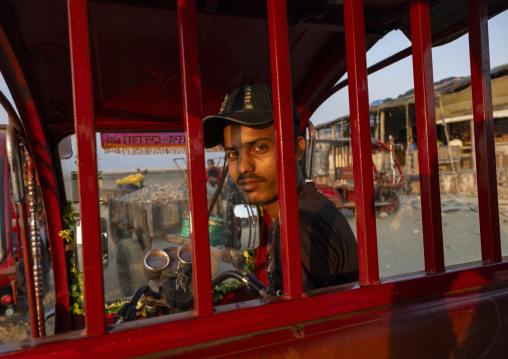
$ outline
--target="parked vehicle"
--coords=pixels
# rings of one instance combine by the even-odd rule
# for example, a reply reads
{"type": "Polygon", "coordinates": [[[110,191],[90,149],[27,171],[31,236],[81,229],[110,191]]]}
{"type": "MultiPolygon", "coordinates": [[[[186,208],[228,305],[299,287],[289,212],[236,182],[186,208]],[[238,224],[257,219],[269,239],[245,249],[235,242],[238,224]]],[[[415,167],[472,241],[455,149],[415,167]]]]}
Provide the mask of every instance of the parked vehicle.
{"type": "MultiPolygon", "coordinates": [[[[463,0],[279,1],[222,0],[218,1],[57,1],[0,0],[0,68],[18,109],[7,109],[16,136],[10,148],[15,153],[23,142],[35,171],[29,170],[30,207],[36,203],[35,189],[38,185],[45,211],[53,268],[55,295],[55,335],[0,346],[0,355],[7,357],[232,357],[417,357],[504,357],[508,341],[508,262],[502,257],[496,180],[487,36],[487,19],[508,9],[505,0],[463,0]],[[281,237],[284,285],[282,296],[265,298],[265,262],[270,218],[247,205],[236,223],[243,233],[235,249],[254,251],[251,274],[233,274],[249,291],[234,291],[214,301],[214,286],[231,275],[217,276],[211,254],[204,172],[205,164],[202,117],[219,111],[225,94],[243,84],[272,83],[278,156],[277,160],[281,237]],[[98,133],[116,133],[114,146],[124,145],[144,153],[150,145],[159,153],[186,153],[187,162],[190,244],[153,248],[143,256],[152,282],[138,288],[128,303],[115,310],[114,324],[109,322],[104,288],[112,282],[103,271],[108,258],[107,227],[100,211],[96,139],[98,133]],[[336,90],[335,83],[348,71],[359,268],[359,282],[304,292],[302,288],[296,185],[293,181],[295,162],[291,121],[293,96],[304,130],[312,113],[336,90]],[[379,271],[367,74],[412,53],[413,57],[418,135],[422,222],[425,271],[380,279],[379,271]],[[445,267],[437,159],[432,72],[432,46],[446,43],[469,31],[477,164],[482,261],[445,267]],[[58,144],[70,134],[76,134],[79,211],[69,208],[58,144]],[[366,50],[393,29],[400,29],[411,39],[413,46],[366,70],[366,50]],[[147,319],[138,319],[136,301],[142,297],[147,319]],[[128,136],[134,131],[147,135],[128,136]]],[[[33,337],[45,336],[45,314],[41,296],[40,253],[34,251],[34,283],[27,284],[33,337]]],[[[29,217],[36,247],[40,245],[35,215],[29,217]]],[[[19,186],[12,186],[17,201],[21,199],[19,186]]],[[[19,161],[19,154],[11,160],[11,167],[19,161]]],[[[12,180],[20,182],[19,170],[12,180]]]]}
{"type": "MultiPolygon", "coordinates": [[[[314,142],[313,174],[318,190],[326,196],[340,209],[345,208],[355,210],[355,196],[354,177],[350,139],[327,140],[321,139],[314,142]]],[[[374,195],[376,208],[389,214],[396,212],[400,203],[398,192],[408,184],[392,148],[379,141],[372,138],[374,195]]]]}

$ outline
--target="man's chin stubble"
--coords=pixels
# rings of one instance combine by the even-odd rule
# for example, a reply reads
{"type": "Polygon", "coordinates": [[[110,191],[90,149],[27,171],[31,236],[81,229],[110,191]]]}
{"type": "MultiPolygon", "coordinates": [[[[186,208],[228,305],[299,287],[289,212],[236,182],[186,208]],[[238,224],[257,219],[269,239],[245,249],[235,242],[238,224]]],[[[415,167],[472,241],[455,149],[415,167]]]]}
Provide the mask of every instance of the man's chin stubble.
{"type": "Polygon", "coordinates": [[[257,205],[264,206],[272,204],[278,201],[278,195],[271,199],[267,201],[263,202],[255,201],[251,200],[251,198],[244,195],[244,197],[246,201],[247,204],[252,205],[257,205]]]}

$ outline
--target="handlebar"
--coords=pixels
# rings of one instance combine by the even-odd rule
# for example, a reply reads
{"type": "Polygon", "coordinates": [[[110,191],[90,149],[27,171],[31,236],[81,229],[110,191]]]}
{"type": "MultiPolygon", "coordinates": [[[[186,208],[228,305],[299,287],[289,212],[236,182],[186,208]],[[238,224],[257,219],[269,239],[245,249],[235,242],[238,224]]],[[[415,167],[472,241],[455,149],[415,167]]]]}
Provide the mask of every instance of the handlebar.
{"type": "MultiPolygon", "coordinates": [[[[230,270],[220,274],[212,280],[212,288],[224,281],[228,279],[235,279],[241,282],[247,288],[248,292],[254,296],[260,296],[265,298],[270,297],[269,289],[265,287],[263,283],[256,278],[253,273],[249,272],[245,275],[236,271],[230,270]]],[[[163,299],[161,293],[155,292],[149,286],[144,285],[137,290],[129,302],[124,304],[118,311],[113,318],[116,324],[136,319],[136,305],[143,294],[156,300],[163,299]]],[[[192,306],[192,301],[193,295],[192,291],[180,291],[173,284],[168,279],[163,283],[170,283],[169,287],[164,290],[164,284],[161,289],[164,293],[166,300],[166,305],[170,308],[176,308],[185,310],[192,306]]]]}
{"type": "Polygon", "coordinates": [[[131,298],[130,302],[123,304],[121,308],[118,311],[113,318],[116,324],[118,324],[127,321],[131,321],[135,319],[137,310],[136,309],[136,305],[142,295],[146,293],[146,294],[160,300],[161,296],[159,293],[155,292],[149,287],[145,285],[139,288],[131,298]]]}
{"type": "Polygon", "coordinates": [[[259,293],[263,297],[270,297],[269,292],[262,282],[257,279],[251,272],[246,276],[237,271],[229,270],[231,271],[226,271],[220,274],[212,280],[212,288],[224,281],[228,279],[237,279],[243,284],[251,291],[255,293],[259,293]]]}

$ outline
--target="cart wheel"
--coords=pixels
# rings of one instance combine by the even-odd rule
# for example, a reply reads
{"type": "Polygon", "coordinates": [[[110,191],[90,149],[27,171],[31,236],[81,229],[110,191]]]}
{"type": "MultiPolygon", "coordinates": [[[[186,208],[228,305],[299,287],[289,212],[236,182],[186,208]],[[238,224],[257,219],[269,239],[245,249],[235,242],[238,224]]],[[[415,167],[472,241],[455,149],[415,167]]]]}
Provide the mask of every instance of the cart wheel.
{"type": "Polygon", "coordinates": [[[395,193],[394,193],[391,201],[393,202],[390,205],[382,207],[382,210],[385,212],[389,214],[393,214],[394,213],[398,210],[400,203],[400,201],[398,195],[395,193]]]}
{"type": "Polygon", "coordinates": [[[147,284],[149,280],[144,274],[143,263],[144,253],[137,240],[132,238],[128,239],[125,239],[120,242],[117,249],[117,255],[116,259],[118,279],[122,291],[125,296],[129,296],[133,295],[135,290],[141,286],[147,284]]]}

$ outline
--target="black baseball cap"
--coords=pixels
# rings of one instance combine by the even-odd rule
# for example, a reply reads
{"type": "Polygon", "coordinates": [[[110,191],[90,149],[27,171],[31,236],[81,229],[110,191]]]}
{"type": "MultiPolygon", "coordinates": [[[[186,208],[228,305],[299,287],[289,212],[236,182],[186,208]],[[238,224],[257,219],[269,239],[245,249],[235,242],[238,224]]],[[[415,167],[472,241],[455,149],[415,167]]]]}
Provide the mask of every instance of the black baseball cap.
{"type": "MultiPolygon", "coordinates": [[[[203,119],[204,133],[204,148],[211,148],[224,143],[223,132],[224,128],[228,122],[235,122],[243,125],[252,126],[267,124],[274,121],[273,111],[272,90],[270,85],[260,84],[250,86],[249,85],[238,88],[228,95],[226,95],[219,114],[208,116],[203,119]]],[[[293,116],[294,130],[299,132],[300,120],[296,106],[293,100],[293,116]]]]}

